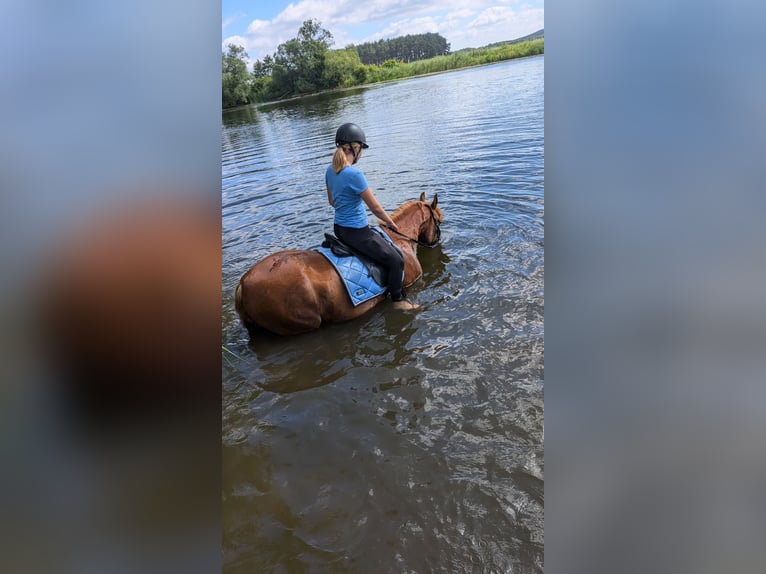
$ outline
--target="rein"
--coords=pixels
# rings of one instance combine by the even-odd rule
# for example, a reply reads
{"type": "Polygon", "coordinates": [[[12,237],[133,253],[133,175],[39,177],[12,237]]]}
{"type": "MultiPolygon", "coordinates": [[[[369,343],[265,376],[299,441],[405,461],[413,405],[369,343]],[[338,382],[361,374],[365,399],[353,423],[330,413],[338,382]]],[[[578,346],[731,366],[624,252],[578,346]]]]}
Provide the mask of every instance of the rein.
{"type": "Polygon", "coordinates": [[[432,244],[428,244],[419,240],[416,238],[412,238],[394,229],[387,224],[383,223],[380,225],[386,228],[393,233],[402,237],[406,239],[411,242],[415,243],[420,246],[431,248],[435,247],[439,243],[440,239],[440,225],[434,214],[433,209],[428,205],[431,217],[436,229],[436,241],[432,244]]]}

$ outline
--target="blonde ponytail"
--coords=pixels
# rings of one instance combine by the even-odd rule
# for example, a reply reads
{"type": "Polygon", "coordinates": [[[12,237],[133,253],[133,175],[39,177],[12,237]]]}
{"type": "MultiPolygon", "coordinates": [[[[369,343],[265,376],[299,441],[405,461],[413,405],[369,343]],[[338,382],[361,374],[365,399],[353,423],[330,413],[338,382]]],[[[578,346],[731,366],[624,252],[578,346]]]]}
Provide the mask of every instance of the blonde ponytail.
{"type": "Polygon", "coordinates": [[[346,157],[346,153],[351,152],[351,146],[348,144],[342,144],[337,147],[335,152],[333,156],[333,169],[336,174],[340,173],[349,163],[346,157]]]}
{"type": "Polygon", "coordinates": [[[332,159],[333,171],[337,174],[345,168],[348,164],[345,154],[345,149],[344,151],[345,144],[337,147],[332,159]]]}

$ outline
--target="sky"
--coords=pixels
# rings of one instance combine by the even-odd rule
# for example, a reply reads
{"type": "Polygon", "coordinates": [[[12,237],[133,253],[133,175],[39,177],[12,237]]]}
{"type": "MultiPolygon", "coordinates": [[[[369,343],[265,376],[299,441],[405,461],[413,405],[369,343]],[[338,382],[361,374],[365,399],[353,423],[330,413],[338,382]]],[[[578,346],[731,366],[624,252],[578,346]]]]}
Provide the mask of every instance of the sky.
{"type": "Polygon", "coordinates": [[[470,47],[480,47],[491,43],[515,39],[544,28],[544,0],[295,0],[291,2],[275,0],[222,0],[222,51],[231,43],[244,47],[251,63],[277,51],[278,45],[296,37],[301,24],[308,19],[318,20],[321,26],[332,33],[334,41],[332,48],[339,49],[351,43],[358,44],[410,34],[438,33],[447,39],[453,51],[470,47]]]}

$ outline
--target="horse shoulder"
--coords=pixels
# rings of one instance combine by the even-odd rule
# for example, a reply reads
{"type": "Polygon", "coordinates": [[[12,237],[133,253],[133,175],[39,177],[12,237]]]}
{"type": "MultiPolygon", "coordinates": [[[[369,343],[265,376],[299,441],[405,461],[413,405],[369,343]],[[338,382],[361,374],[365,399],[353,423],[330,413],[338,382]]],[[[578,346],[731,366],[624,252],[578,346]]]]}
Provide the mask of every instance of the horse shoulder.
{"type": "Polygon", "coordinates": [[[413,242],[403,241],[396,241],[397,245],[403,253],[405,265],[404,272],[404,285],[408,286],[415,282],[422,274],[422,267],[417,255],[416,246],[413,242]]]}

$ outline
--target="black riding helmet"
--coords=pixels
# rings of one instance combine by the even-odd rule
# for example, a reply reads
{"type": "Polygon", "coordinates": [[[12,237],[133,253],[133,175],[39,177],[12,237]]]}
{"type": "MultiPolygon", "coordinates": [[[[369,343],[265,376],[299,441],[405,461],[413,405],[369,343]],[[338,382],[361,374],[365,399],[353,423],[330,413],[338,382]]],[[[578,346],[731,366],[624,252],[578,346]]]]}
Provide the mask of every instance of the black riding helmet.
{"type": "Polygon", "coordinates": [[[363,149],[367,149],[369,147],[366,142],[366,138],[362,129],[354,123],[345,123],[338,128],[335,139],[336,146],[358,142],[361,144],[363,149]]]}

